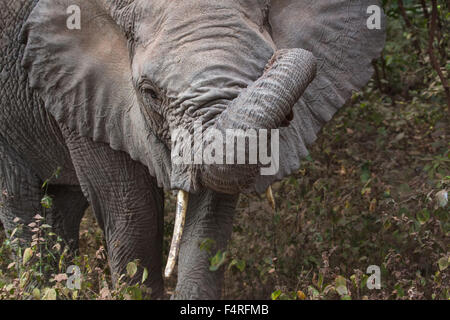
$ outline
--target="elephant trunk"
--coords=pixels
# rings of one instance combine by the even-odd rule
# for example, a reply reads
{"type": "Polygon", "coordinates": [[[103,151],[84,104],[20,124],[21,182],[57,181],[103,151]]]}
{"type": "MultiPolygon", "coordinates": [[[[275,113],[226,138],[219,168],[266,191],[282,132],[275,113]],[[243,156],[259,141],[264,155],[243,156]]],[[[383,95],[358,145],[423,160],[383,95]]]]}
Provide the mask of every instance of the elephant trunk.
{"type": "MultiPolygon", "coordinates": [[[[314,55],[308,51],[300,49],[285,49],[277,51],[269,62],[262,76],[238,96],[217,118],[214,127],[223,133],[228,130],[243,130],[278,129],[288,120],[292,120],[292,109],[316,75],[316,65],[314,55]]],[[[215,191],[230,194],[237,193],[247,188],[252,182],[258,173],[261,165],[239,164],[214,164],[200,166],[200,180],[202,185],[215,191]]]]}
{"type": "MultiPolygon", "coordinates": [[[[227,130],[239,131],[266,129],[275,129],[281,127],[292,114],[292,109],[316,75],[316,65],[314,57],[310,52],[300,49],[290,49],[277,51],[270,61],[263,75],[255,82],[241,93],[216,119],[214,125],[206,130],[214,129],[223,135],[227,130]]],[[[203,164],[196,167],[199,180],[203,186],[218,192],[228,194],[235,194],[248,187],[258,173],[260,165],[240,164],[203,164]]],[[[178,195],[175,228],[172,243],[165,273],[166,278],[171,276],[179,250],[187,208],[188,194],[181,190],[178,195]]],[[[275,202],[270,187],[267,192],[267,197],[273,209],[275,209],[275,202]]],[[[189,145],[192,141],[182,143],[182,149],[192,150],[189,145]]],[[[209,142],[208,134],[203,140],[202,147],[209,142]]],[[[201,151],[194,149],[194,154],[201,151]]]]}

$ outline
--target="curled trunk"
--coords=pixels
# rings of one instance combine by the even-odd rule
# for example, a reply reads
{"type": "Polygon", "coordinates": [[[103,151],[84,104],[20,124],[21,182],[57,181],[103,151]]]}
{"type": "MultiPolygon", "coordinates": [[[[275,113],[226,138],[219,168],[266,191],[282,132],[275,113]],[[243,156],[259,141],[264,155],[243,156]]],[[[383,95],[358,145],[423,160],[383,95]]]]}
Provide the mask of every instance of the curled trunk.
{"type": "MultiPolygon", "coordinates": [[[[316,72],[316,65],[314,57],[310,52],[300,49],[278,50],[270,61],[263,75],[239,95],[216,120],[213,128],[223,133],[227,130],[245,130],[276,129],[281,127],[287,120],[291,120],[292,109],[315,76],[316,72]]],[[[243,164],[201,165],[199,171],[199,178],[202,185],[216,191],[230,194],[237,193],[247,188],[253,181],[260,169],[259,161],[257,165],[243,164]]]]}

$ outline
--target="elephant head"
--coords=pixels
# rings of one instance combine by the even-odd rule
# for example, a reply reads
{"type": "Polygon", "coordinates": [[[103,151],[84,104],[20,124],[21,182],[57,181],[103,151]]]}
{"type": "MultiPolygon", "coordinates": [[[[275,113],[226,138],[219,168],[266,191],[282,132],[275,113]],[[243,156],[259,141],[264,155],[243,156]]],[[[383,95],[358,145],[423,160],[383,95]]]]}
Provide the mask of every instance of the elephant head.
{"type": "MultiPolygon", "coordinates": [[[[127,152],[133,159],[146,165],[161,187],[183,191],[179,198],[186,201],[188,193],[198,193],[204,188],[230,194],[245,191],[263,192],[273,181],[281,179],[298,169],[301,158],[307,155],[306,146],[314,142],[317,132],[348,99],[354,90],[360,89],[372,76],[371,61],[379,55],[384,43],[384,30],[372,30],[367,27],[367,8],[377,2],[365,0],[182,0],[40,0],[24,26],[22,36],[26,45],[22,65],[28,70],[30,85],[40,93],[48,110],[60,124],[96,141],[109,144],[113,149],[127,152]],[[195,148],[189,140],[177,140],[179,128],[196,135],[195,123],[202,123],[201,133],[235,131],[279,129],[279,170],[273,175],[260,175],[261,162],[235,164],[173,163],[173,150],[188,152],[192,159],[208,145],[208,138],[195,148]],[[68,20],[80,18],[80,28],[69,26],[68,20]]],[[[176,229],[182,229],[184,205],[180,204],[176,229]]],[[[175,249],[181,231],[174,235],[175,249]]]]}

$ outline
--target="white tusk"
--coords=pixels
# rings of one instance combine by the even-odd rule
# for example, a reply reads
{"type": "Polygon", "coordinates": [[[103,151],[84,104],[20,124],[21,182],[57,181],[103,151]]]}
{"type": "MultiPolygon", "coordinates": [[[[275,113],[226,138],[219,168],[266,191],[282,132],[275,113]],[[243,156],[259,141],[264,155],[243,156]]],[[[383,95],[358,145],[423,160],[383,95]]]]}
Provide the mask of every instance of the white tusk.
{"type": "Polygon", "coordinates": [[[188,205],[189,194],[181,189],[178,193],[177,200],[176,213],[174,229],[172,240],[167,263],[165,271],[165,277],[168,278],[172,275],[178,255],[180,247],[180,244],[185,223],[186,214],[188,205]]]}
{"type": "Polygon", "coordinates": [[[273,195],[272,187],[270,186],[269,186],[266,191],[266,196],[269,203],[273,210],[275,211],[276,209],[275,199],[273,195]]]}

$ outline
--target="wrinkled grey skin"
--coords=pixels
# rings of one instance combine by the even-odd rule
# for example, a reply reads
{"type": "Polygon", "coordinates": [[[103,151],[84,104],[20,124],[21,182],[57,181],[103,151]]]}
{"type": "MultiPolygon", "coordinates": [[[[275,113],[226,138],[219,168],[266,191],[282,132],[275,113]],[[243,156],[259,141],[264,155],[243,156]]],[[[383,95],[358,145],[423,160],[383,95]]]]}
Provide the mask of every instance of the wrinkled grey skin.
{"type": "Polygon", "coordinates": [[[272,183],[295,171],[320,129],[355,91],[365,85],[372,75],[371,61],[379,55],[384,44],[384,16],[381,30],[370,30],[366,27],[367,7],[378,1],[308,0],[148,0],[69,0],[1,0],[0,141],[0,219],[8,231],[15,227],[14,218],[19,216],[26,225],[40,209],[41,185],[60,166],[62,175],[51,183],[49,193],[55,197],[55,207],[45,213],[47,219],[73,248],[77,248],[79,223],[89,203],[105,235],[111,269],[114,274],[122,274],[128,262],[138,258],[149,271],[148,284],[156,297],[161,296],[164,288],[162,276],[163,190],[183,189],[191,194],[178,265],[178,281],[174,299],[214,299],[220,297],[223,272],[209,272],[209,253],[200,250],[199,243],[207,237],[216,241],[215,250],[224,249],[231,235],[233,216],[239,192],[262,192],[272,183]],[[221,166],[217,165],[171,165],[171,132],[178,128],[192,129],[193,123],[199,120],[216,129],[280,129],[280,170],[275,176],[259,176],[258,165],[221,166]],[[70,30],[66,27],[67,7],[75,4],[81,7],[81,30],[70,30]],[[298,48],[305,50],[279,50],[298,48]]]}

